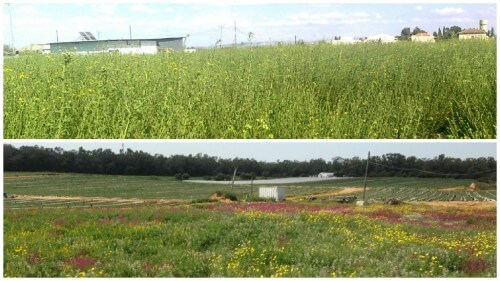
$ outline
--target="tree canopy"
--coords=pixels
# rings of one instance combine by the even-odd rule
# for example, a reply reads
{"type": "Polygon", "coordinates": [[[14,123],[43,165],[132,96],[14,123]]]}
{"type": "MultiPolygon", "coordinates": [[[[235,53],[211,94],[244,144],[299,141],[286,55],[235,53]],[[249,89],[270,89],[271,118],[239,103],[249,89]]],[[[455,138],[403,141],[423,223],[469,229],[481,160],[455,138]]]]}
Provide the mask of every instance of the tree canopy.
{"type": "MultiPolygon", "coordinates": [[[[328,161],[321,159],[312,159],[308,161],[288,161],[266,162],[243,158],[225,159],[204,154],[188,155],[175,155],[168,157],[158,154],[153,155],[140,151],[134,151],[129,149],[115,153],[109,149],[84,150],[81,146],[78,150],[66,151],[60,148],[46,148],[38,146],[22,146],[18,148],[5,143],[4,148],[4,171],[59,172],[122,175],[140,175],[173,176],[186,174],[199,177],[208,176],[212,177],[232,174],[234,168],[238,166],[238,175],[247,178],[251,176],[266,177],[315,176],[322,172],[333,172],[337,176],[350,176],[355,177],[364,175],[366,160],[358,157],[348,158],[335,157],[328,161]]],[[[377,176],[446,177],[496,180],[496,161],[493,157],[469,158],[464,160],[440,155],[432,159],[420,159],[413,156],[407,157],[398,153],[390,153],[380,156],[370,157],[369,176],[377,176]]]]}

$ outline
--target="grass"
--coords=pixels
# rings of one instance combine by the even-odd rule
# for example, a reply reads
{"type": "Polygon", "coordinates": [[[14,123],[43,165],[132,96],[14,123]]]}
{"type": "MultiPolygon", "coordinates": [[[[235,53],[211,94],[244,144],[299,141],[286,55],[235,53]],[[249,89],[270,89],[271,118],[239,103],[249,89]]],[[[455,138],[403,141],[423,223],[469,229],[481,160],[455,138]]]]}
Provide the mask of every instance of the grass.
{"type": "Polygon", "coordinates": [[[473,209],[465,207],[449,208],[411,205],[387,207],[378,204],[365,207],[345,206],[322,206],[291,202],[285,203],[260,202],[256,203],[220,203],[187,205],[172,207],[153,207],[73,209],[21,210],[4,212],[4,242],[3,267],[4,277],[496,277],[496,207],[473,209]]]}
{"type": "Polygon", "coordinates": [[[149,138],[285,138],[496,138],[496,41],[489,40],[464,42],[450,41],[433,44],[364,44],[348,46],[333,46],[329,44],[284,46],[216,50],[192,53],[164,53],[150,56],[113,54],[86,56],[63,55],[25,56],[4,61],[4,138],[149,138]]]}

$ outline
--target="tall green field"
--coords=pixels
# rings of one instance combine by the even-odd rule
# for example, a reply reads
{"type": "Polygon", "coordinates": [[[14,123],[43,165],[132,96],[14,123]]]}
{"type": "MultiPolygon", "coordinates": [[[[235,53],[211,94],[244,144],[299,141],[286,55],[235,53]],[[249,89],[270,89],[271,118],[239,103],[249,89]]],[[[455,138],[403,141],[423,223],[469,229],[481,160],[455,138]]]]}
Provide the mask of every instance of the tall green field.
{"type": "Polygon", "coordinates": [[[282,46],[208,50],[194,53],[164,53],[156,55],[123,55],[111,54],[80,56],[69,54],[41,56],[23,56],[4,60],[4,138],[292,138],[496,138],[496,41],[482,41],[451,41],[432,44],[414,44],[401,42],[394,44],[367,44],[336,46],[327,44],[282,46]]]}

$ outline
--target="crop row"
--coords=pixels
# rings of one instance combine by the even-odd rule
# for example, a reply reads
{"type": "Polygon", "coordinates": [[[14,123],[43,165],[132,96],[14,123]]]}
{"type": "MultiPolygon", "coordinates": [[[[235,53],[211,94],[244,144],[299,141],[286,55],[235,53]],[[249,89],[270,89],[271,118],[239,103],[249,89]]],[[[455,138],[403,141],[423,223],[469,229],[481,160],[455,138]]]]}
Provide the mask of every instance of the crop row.
{"type": "Polygon", "coordinates": [[[376,189],[368,190],[366,194],[367,198],[375,200],[384,200],[390,198],[398,198],[405,201],[477,201],[496,201],[496,192],[484,190],[477,191],[471,190],[441,191],[437,189],[419,188],[410,189],[398,188],[382,188],[380,189],[376,189]]]}

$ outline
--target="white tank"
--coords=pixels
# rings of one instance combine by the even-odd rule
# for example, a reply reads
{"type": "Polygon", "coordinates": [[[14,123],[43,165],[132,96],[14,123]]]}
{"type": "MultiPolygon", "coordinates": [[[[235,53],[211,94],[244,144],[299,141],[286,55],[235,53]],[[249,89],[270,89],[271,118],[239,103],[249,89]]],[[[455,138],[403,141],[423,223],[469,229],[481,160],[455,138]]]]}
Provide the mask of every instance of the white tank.
{"type": "Polygon", "coordinates": [[[483,19],[479,21],[480,29],[486,32],[488,31],[487,22],[487,20],[483,19]]]}

